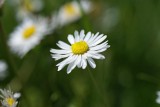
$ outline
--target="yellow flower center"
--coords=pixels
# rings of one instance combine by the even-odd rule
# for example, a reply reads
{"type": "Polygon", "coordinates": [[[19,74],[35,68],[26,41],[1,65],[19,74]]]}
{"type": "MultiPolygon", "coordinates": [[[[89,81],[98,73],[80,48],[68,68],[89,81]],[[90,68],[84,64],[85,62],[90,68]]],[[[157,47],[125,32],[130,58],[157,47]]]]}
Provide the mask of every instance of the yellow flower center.
{"type": "Polygon", "coordinates": [[[26,28],[23,32],[23,37],[26,39],[30,38],[35,32],[36,30],[35,26],[33,26],[26,28]]]}
{"type": "Polygon", "coordinates": [[[66,4],[64,7],[65,10],[68,15],[72,15],[76,13],[74,6],[71,4],[66,4]]]}
{"type": "Polygon", "coordinates": [[[15,100],[12,98],[7,98],[6,100],[8,105],[11,106],[15,103],[15,100]]]}
{"type": "Polygon", "coordinates": [[[86,53],[89,49],[88,44],[84,41],[79,41],[81,42],[77,42],[73,44],[72,44],[71,48],[73,53],[76,54],[82,54],[86,53]]]}

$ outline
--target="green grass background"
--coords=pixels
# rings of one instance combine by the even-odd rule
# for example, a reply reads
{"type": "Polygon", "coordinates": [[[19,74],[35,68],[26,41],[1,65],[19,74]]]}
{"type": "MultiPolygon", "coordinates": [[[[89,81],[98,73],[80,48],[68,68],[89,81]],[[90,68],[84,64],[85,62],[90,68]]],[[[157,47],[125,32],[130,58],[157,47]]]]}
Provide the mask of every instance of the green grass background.
{"type": "MultiPolygon", "coordinates": [[[[61,28],[57,28],[54,33],[45,37],[38,46],[37,46],[32,50],[21,60],[17,55],[10,53],[10,57],[12,57],[12,64],[10,64],[8,69],[9,73],[8,77],[0,83],[1,88],[7,87],[9,85],[13,91],[19,91],[23,94],[19,100],[19,107],[160,107],[155,101],[157,97],[156,93],[160,87],[160,14],[160,0],[94,0],[95,6],[95,10],[89,14],[85,15],[79,20],[61,28]],[[65,68],[61,71],[57,73],[57,68],[55,65],[60,61],[56,62],[51,58],[49,50],[52,48],[57,48],[56,43],[59,39],[67,42],[67,34],[73,34],[74,30],[79,30],[84,29],[86,32],[91,31],[94,33],[99,32],[108,35],[109,45],[112,45],[107,51],[103,53],[107,58],[104,60],[96,60],[97,68],[93,69],[88,66],[86,70],[78,69],[74,69],[68,76],[65,68]],[[118,12],[117,23],[109,29],[107,23],[103,23],[105,11],[111,8],[115,8],[118,12]],[[90,70],[94,78],[94,83],[92,80],[88,70],[90,70]],[[98,90],[95,85],[95,83],[98,87],[98,90]],[[15,75],[18,74],[18,77],[15,75]]],[[[20,22],[16,21],[14,8],[9,5],[9,0],[4,4],[3,15],[1,18],[2,25],[5,32],[6,39],[8,39],[10,34],[20,22]]],[[[44,4],[44,8],[39,14],[50,17],[53,12],[58,10],[63,5],[71,0],[43,0],[44,4]]],[[[0,41],[0,59],[8,60],[9,56],[5,52],[4,42],[0,41]]],[[[112,24],[114,20],[108,20],[112,24]]]]}

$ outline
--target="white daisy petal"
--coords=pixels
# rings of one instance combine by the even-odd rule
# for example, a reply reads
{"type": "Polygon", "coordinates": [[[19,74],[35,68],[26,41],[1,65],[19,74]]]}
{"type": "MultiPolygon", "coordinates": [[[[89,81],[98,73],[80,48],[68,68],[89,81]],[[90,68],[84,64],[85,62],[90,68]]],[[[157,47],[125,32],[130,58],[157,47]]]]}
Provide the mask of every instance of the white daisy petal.
{"type": "Polygon", "coordinates": [[[72,55],[71,53],[63,55],[56,54],[52,54],[52,59],[53,57],[56,61],[57,60],[68,57],[72,55]]]}
{"type": "Polygon", "coordinates": [[[67,50],[61,50],[55,49],[51,49],[50,51],[51,53],[64,54],[71,53],[71,51],[69,50],[65,51],[67,50]]]}
{"type": "Polygon", "coordinates": [[[92,68],[96,68],[96,65],[93,59],[92,58],[88,58],[87,60],[89,64],[92,68]]]}
{"type": "Polygon", "coordinates": [[[91,43],[90,41],[90,44],[93,44],[98,40],[103,37],[103,34],[99,35],[96,36],[95,34],[94,39],[91,43]]]}
{"type": "Polygon", "coordinates": [[[60,60],[58,59],[66,58],[61,62],[56,65],[57,67],[58,65],[58,71],[59,71],[65,67],[67,65],[68,65],[67,70],[67,74],[69,74],[76,66],[79,68],[85,69],[87,66],[87,61],[92,68],[96,68],[96,64],[93,59],[105,59],[105,56],[101,54],[100,53],[106,50],[111,46],[108,45],[108,41],[102,42],[108,37],[103,35],[104,34],[99,35],[99,33],[96,33],[95,35],[90,32],[88,32],[85,36],[84,31],[85,30],[81,30],[81,31],[79,34],[76,30],[74,34],[75,38],[74,39],[73,35],[68,35],[68,41],[70,42],[71,46],[63,42],[63,43],[58,42],[57,46],[58,45],[61,49],[51,49],[50,52],[53,53],[52,56],[55,60],[60,60]]]}
{"type": "Polygon", "coordinates": [[[82,69],[84,69],[88,66],[87,65],[86,59],[82,59],[82,69]]]}
{"type": "Polygon", "coordinates": [[[67,64],[68,63],[63,63],[58,66],[58,71],[62,70],[67,64]]]}
{"type": "Polygon", "coordinates": [[[97,45],[102,42],[108,37],[106,36],[105,36],[101,37],[101,38],[97,40],[96,38],[95,42],[90,46],[94,46],[97,45]]]}
{"type": "Polygon", "coordinates": [[[75,38],[75,42],[79,41],[80,39],[78,32],[79,31],[75,31],[74,34],[75,38]]]}
{"type": "Polygon", "coordinates": [[[91,36],[91,32],[88,32],[85,38],[84,37],[84,41],[86,41],[87,42],[90,38],[91,36]]]}
{"type": "Polygon", "coordinates": [[[85,36],[84,32],[85,34],[85,31],[83,30],[81,30],[80,35],[80,40],[83,40],[85,36]]]}
{"type": "Polygon", "coordinates": [[[94,43],[95,41],[96,39],[97,41],[98,36],[100,39],[103,35],[102,33],[100,36],[98,31],[94,36],[93,34],[93,36],[88,42],[89,45],[94,43]]]}
{"type": "Polygon", "coordinates": [[[0,94],[0,98],[4,99],[5,97],[1,95],[0,94]]]}
{"type": "Polygon", "coordinates": [[[91,51],[97,53],[103,52],[107,50],[107,48],[102,48],[102,49],[94,51],[91,51]]]}
{"type": "Polygon", "coordinates": [[[80,54],[77,59],[78,60],[77,65],[78,68],[81,68],[82,64],[81,65],[82,61],[82,56],[80,54]]]}
{"type": "Polygon", "coordinates": [[[91,33],[91,36],[87,43],[88,43],[89,46],[90,44],[90,42],[94,40],[96,38],[93,33],[92,35],[91,33]]]}
{"type": "Polygon", "coordinates": [[[67,49],[65,50],[70,49],[70,45],[69,45],[66,43],[62,41],[59,41],[57,45],[61,48],[63,49],[67,49]]]}
{"type": "Polygon", "coordinates": [[[104,48],[108,48],[106,47],[107,45],[107,41],[94,47],[91,47],[90,50],[98,50],[104,48]]]}
{"type": "Polygon", "coordinates": [[[92,46],[93,46],[97,45],[103,41],[107,38],[107,36],[103,36],[102,38],[95,42],[92,46]]]}
{"type": "Polygon", "coordinates": [[[74,44],[75,40],[73,36],[74,35],[68,35],[68,42],[69,40],[70,44],[74,44]]]}
{"type": "Polygon", "coordinates": [[[69,74],[76,66],[77,65],[80,63],[81,63],[81,56],[78,56],[76,60],[74,62],[70,63],[68,67],[67,68],[67,74],[69,74]]]}
{"type": "Polygon", "coordinates": [[[21,93],[14,93],[13,97],[16,99],[20,98],[21,97],[21,93]]]}
{"type": "Polygon", "coordinates": [[[92,51],[91,51],[87,53],[87,57],[91,57],[95,59],[104,59],[106,58],[102,55],[97,53],[95,53],[92,51]]]}
{"type": "Polygon", "coordinates": [[[68,57],[67,59],[58,64],[57,63],[58,68],[58,72],[59,71],[63,68],[68,64],[74,62],[77,58],[78,56],[75,55],[75,56],[68,57]]]}
{"type": "Polygon", "coordinates": [[[71,62],[71,58],[72,60],[76,57],[74,55],[70,55],[70,56],[56,65],[57,66],[61,66],[65,64],[67,64],[68,60],[69,61],[71,62]]]}
{"type": "Polygon", "coordinates": [[[76,66],[76,62],[72,62],[72,64],[71,62],[67,68],[67,74],[71,73],[71,72],[76,66]]]}

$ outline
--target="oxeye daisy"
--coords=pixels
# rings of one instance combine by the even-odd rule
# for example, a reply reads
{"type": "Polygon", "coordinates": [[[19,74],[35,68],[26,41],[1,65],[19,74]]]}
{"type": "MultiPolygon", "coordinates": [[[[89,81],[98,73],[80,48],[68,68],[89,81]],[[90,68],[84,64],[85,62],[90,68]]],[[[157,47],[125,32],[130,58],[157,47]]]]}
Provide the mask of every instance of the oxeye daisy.
{"type": "Polygon", "coordinates": [[[29,51],[37,45],[39,44],[39,43],[43,38],[45,36],[49,33],[48,22],[45,18],[38,17],[40,18],[28,18],[24,19],[24,20],[21,25],[18,26],[13,33],[11,33],[8,43],[8,44],[13,52],[16,53],[22,57],[29,51]]]}
{"type": "Polygon", "coordinates": [[[86,14],[87,13],[90,12],[92,8],[91,9],[92,5],[91,7],[91,2],[90,2],[86,0],[84,1],[85,0],[81,1],[80,0],[80,4],[79,6],[79,3],[76,1],[72,1],[74,2],[67,3],[63,6],[61,7],[58,13],[57,18],[58,16],[60,26],[62,26],[72,22],[80,18],[82,15],[80,6],[80,5],[83,6],[82,7],[82,8],[86,14]]]}
{"type": "Polygon", "coordinates": [[[0,89],[1,94],[0,97],[3,99],[1,100],[2,106],[7,107],[16,107],[18,103],[17,99],[20,97],[20,93],[14,93],[10,90],[3,89],[5,90],[0,89]]]}
{"type": "Polygon", "coordinates": [[[17,15],[16,13],[18,20],[21,20],[25,18],[25,17],[32,16],[33,13],[38,12],[41,10],[42,10],[43,6],[43,4],[42,0],[13,0],[13,3],[11,4],[15,4],[17,10],[16,11],[17,15]]]}
{"type": "Polygon", "coordinates": [[[70,45],[64,42],[60,41],[57,44],[58,47],[62,49],[51,49],[50,51],[52,56],[55,60],[64,59],[64,60],[56,65],[57,67],[58,65],[58,71],[59,71],[67,65],[68,65],[67,71],[68,75],[76,66],[79,68],[85,69],[87,66],[87,61],[91,67],[94,68],[96,67],[96,65],[93,59],[106,59],[104,58],[106,57],[101,54],[100,53],[106,50],[110,47],[108,44],[108,43],[109,42],[104,40],[108,37],[106,35],[97,33],[95,34],[94,34],[90,32],[89,31],[86,35],[84,31],[85,30],[81,30],[80,34],[78,31],[76,31],[74,32],[74,36],[70,34],[68,36],[68,40],[70,44],[70,45]]]}

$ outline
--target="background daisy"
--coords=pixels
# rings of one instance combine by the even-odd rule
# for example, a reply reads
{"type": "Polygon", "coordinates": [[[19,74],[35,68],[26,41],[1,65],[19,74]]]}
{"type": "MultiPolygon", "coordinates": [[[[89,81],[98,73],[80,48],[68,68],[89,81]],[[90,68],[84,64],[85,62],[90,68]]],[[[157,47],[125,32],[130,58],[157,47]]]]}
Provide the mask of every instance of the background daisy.
{"type": "Polygon", "coordinates": [[[22,20],[27,17],[35,15],[33,14],[39,12],[43,9],[43,5],[44,5],[42,0],[12,0],[11,2],[11,6],[12,4],[14,6],[16,10],[15,9],[16,13],[16,16],[18,20],[22,20]]]}
{"type": "Polygon", "coordinates": [[[10,38],[9,39],[8,44],[13,52],[18,54],[18,55],[22,57],[29,51],[37,45],[38,45],[43,38],[45,36],[49,33],[48,28],[49,30],[48,25],[48,21],[44,18],[40,17],[38,18],[27,18],[23,20],[22,24],[17,27],[14,32],[10,34],[10,38]]]}
{"type": "Polygon", "coordinates": [[[0,89],[1,95],[0,96],[2,100],[1,101],[3,107],[16,107],[18,103],[17,99],[20,97],[20,93],[15,93],[15,94],[10,90],[8,90],[4,89],[4,90],[0,89]]]}
{"type": "Polygon", "coordinates": [[[60,26],[63,26],[74,21],[75,21],[81,17],[82,17],[82,12],[81,7],[85,13],[87,13],[91,12],[92,8],[92,3],[90,1],[86,0],[82,0],[82,2],[81,0],[79,4],[77,1],[75,1],[69,2],[63,5],[58,12],[58,13],[53,15],[53,17],[57,16],[59,23],[60,26]]]}

